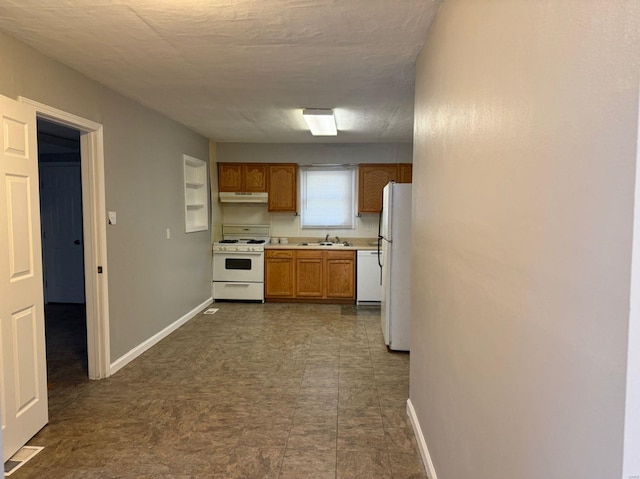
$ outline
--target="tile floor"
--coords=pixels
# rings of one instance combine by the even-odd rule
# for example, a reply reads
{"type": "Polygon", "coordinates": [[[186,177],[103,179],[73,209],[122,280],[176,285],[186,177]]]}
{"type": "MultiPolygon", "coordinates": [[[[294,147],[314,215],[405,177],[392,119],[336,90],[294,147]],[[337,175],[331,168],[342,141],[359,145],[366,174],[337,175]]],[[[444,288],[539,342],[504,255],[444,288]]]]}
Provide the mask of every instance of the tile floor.
{"type": "Polygon", "coordinates": [[[28,444],[46,446],[43,451],[14,474],[12,478],[262,478],[289,479],[360,478],[393,479],[426,478],[406,412],[408,389],[409,354],[387,352],[379,326],[379,308],[329,305],[215,303],[217,314],[198,316],[107,380],[89,381],[84,378],[81,361],[56,361],[72,365],[50,373],[50,423],[28,444]]]}

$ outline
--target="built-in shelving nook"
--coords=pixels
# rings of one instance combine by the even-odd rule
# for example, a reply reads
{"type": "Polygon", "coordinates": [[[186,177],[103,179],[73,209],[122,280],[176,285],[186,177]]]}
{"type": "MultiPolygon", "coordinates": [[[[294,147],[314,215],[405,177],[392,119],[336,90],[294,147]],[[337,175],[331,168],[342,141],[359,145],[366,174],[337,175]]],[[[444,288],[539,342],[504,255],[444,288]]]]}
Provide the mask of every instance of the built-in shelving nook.
{"type": "Polygon", "coordinates": [[[183,155],[184,173],[185,211],[185,232],[187,233],[208,230],[208,196],[207,167],[206,162],[187,155],[183,155]]]}

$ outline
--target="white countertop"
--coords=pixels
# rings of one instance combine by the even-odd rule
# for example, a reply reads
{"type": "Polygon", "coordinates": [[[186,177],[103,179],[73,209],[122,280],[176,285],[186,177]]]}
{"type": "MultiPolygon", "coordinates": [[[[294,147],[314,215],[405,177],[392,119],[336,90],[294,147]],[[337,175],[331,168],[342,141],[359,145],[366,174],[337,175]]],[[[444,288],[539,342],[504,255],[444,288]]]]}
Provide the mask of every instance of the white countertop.
{"type": "Polygon", "coordinates": [[[318,238],[288,238],[288,244],[278,244],[268,243],[264,245],[265,250],[272,249],[311,249],[334,250],[338,251],[345,250],[347,251],[352,250],[377,250],[377,240],[374,238],[345,238],[344,240],[351,244],[350,246],[346,246],[342,245],[324,246],[319,245],[318,242],[323,240],[318,240],[318,238]],[[302,245],[299,243],[310,243],[307,245],[302,245]]]}

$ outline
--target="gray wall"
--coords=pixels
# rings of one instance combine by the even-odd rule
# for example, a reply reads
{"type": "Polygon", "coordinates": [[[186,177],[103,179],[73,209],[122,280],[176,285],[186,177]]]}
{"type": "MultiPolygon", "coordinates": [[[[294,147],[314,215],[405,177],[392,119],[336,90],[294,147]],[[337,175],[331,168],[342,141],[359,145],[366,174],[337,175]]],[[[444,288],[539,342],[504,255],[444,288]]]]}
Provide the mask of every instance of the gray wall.
{"type": "Polygon", "coordinates": [[[311,144],[247,143],[217,143],[217,156],[219,162],[255,162],[278,163],[319,164],[400,163],[412,163],[412,143],[378,143],[356,144],[311,144]]]}
{"type": "Polygon", "coordinates": [[[117,211],[117,225],[107,227],[111,353],[112,362],[188,312],[211,296],[210,232],[184,234],[182,153],[208,161],[208,140],[177,123],[115,92],[5,35],[0,34],[0,94],[13,98],[20,95],[100,123],[104,126],[104,141],[107,209],[117,211]],[[171,228],[171,240],[164,239],[166,228],[171,228]]]}
{"type": "Polygon", "coordinates": [[[621,478],[626,364],[638,106],[639,2],[618,0],[481,2],[448,0],[443,3],[417,63],[414,153],[413,259],[412,294],[412,345],[410,397],[440,479],[621,478]]]}

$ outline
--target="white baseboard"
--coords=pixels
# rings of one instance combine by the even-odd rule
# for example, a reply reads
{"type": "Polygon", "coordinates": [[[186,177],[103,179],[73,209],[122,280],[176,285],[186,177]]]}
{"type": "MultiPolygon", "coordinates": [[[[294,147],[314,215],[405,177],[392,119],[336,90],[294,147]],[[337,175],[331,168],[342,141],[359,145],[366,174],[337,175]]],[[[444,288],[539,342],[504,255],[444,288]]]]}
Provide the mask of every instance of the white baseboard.
{"type": "Polygon", "coordinates": [[[112,375],[170,334],[184,324],[194,317],[204,309],[213,303],[213,298],[211,297],[162,330],[129,351],[115,361],[110,366],[110,374],[112,375]]]}
{"type": "Polygon", "coordinates": [[[429,479],[437,479],[437,475],[424,437],[413,406],[410,398],[407,401],[407,413],[410,419],[418,445],[419,450],[429,479]]]}

